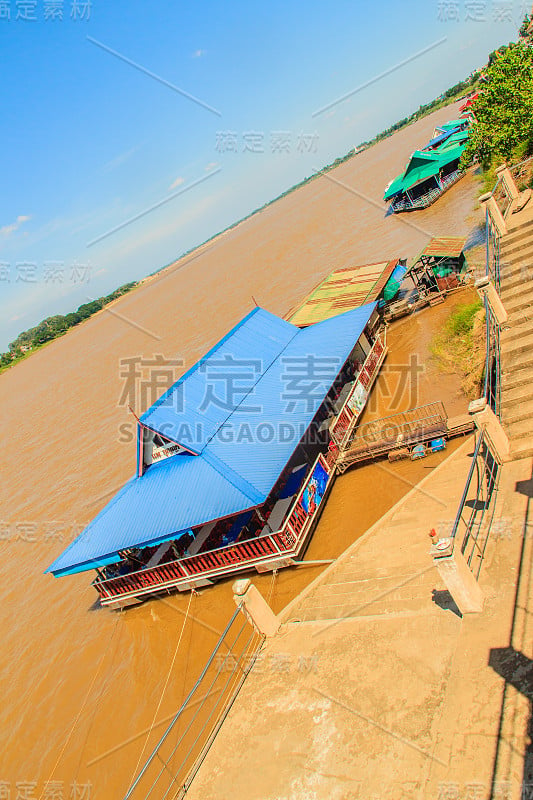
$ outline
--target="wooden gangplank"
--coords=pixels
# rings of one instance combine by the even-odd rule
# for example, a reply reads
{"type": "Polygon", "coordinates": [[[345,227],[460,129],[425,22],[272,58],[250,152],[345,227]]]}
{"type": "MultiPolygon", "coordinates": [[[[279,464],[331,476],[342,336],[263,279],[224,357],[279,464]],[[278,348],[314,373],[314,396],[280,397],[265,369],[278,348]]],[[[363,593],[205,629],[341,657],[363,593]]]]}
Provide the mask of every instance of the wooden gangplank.
{"type": "Polygon", "coordinates": [[[336,464],[337,470],[342,473],[352,465],[388,455],[393,451],[408,448],[431,441],[436,438],[449,436],[448,416],[442,401],[437,401],[380,419],[361,424],[356,427],[350,440],[339,454],[336,464]]]}

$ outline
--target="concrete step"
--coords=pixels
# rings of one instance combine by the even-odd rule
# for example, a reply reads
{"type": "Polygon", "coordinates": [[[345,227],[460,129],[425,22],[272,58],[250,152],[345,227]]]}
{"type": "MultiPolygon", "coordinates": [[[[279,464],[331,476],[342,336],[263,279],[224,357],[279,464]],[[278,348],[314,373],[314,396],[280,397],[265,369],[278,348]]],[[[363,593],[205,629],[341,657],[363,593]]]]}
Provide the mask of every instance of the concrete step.
{"type": "Polygon", "coordinates": [[[524,291],[521,295],[519,292],[516,296],[510,297],[502,298],[503,305],[507,313],[509,325],[512,325],[515,319],[521,319],[525,320],[530,318],[533,312],[533,298],[529,297],[524,291]]]}
{"type": "Polygon", "coordinates": [[[525,329],[521,330],[522,326],[518,326],[518,329],[506,331],[502,332],[501,348],[501,352],[512,359],[517,355],[523,353],[529,353],[533,354],[533,333],[529,327],[529,323],[525,323],[525,329]]]}
{"type": "Polygon", "coordinates": [[[502,347],[501,360],[501,370],[507,375],[515,371],[519,371],[525,368],[529,368],[533,367],[533,350],[529,349],[530,350],[505,351],[502,347]]]}
{"type": "Polygon", "coordinates": [[[502,285],[502,287],[500,295],[505,307],[509,312],[508,304],[512,307],[514,300],[522,299],[532,303],[533,301],[533,283],[527,283],[522,285],[508,286],[502,285]]]}
{"type": "Polygon", "coordinates": [[[507,247],[520,240],[523,236],[529,232],[533,232],[533,219],[530,220],[510,228],[508,233],[502,239],[502,246],[507,247]]]}
{"type": "Polygon", "coordinates": [[[533,244],[533,222],[531,227],[523,231],[513,239],[511,240],[504,236],[500,243],[500,252],[502,256],[505,255],[505,257],[512,256],[519,252],[526,246],[533,244]]]}
{"type": "Polygon", "coordinates": [[[501,266],[500,279],[500,296],[504,290],[509,290],[517,286],[533,286],[533,253],[531,260],[526,262],[521,261],[516,264],[506,264],[501,266]]]}
{"type": "Polygon", "coordinates": [[[526,392],[529,391],[529,386],[533,384],[533,366],[525,366],[507,370],[503,369],[501,377],[502,397],[503,400],[503,395],[518,389],[526,392]]]}
{"type": "Polygon", "coordinates": [[[532,433],[533,433],[533,395],[525,399],[522,403],[514,405],[510,407],[502,400],[502,419],[504,426],[511,427],[516,424],[525,420],[530,420],[532,433]]]}
{"type": "Polygon", "coordinates": [[[501,292],[502,298],[505,291],[508,293],[514,289],[518,289],[522,290],[529,287],[533,288],[533,271],[532,267],[527,267],[522,264],[519,267],[512,271],[501,273],[501,292]]]}
{"type": "Polygon", "coordinates": [[[523,419],[519,421],[508,424],[504,422],[504,428],[511,443],[513,444],[519,440],[533,438],[533,404],[528,407],[530,407],[530,412],[527,419],[523,419]]]}
{"type": "Polygon", "coordinates": [[[512,460],[516,460],[524,458],[529,458],[533,457],[533,436],[523,438],[511,443],[510,450],[510,455],[512,460]]]}
{"type": "MultiPolygon", "coordinates": [[[[502,375],[502,388],[501,392],[502,408],[504,412],[529,401],[533,401],[533,368],[529,368],[529,380],[524,381],[523,376],[517,380],[516,384],[510,387],[504,383],[502,375]]],[[[516,370],[514,374],[517,372],[524,372],[521,370],[516,370]]]]}
{"type": "Polygon", "coordinates": [[[525,307],[519,308],[509,313],[507,323],[505,323],[505,327],[513,328],[524,324],[530,321],[533,322],[533,303],[528,303],[525,307]]]}
{"type": "Polygon", "coordinates": [[[533,321],[528,317],[520,323],[513,322],[511,323],[508,321],[502,329],[500,336],[500,341],[503,349],[503,344],[519,342],[523,340],[533,333],[533,321]]]}
{"type": "Polygon", "coordinates": [[[527,258],[520,256],[513,260],[502,260],[500,266],[501,282],[520,274],[524,280],[533,280],[533,250],[532,248],[531,253],[527,258]]]}
{"type": "Polygon", "coordinates": [[[520,263],[530,263],[533,256],[533,237],[524,240],[513,252],[506,250],[500,252],[500,260],[501,268],[503,268],[507,265],[512,265],[520,263]]]}
{"type": "Polygon", "coordinates": [[[351,602],[347,603],[329,603],[324,600],[316,598],[316,602],[311,602],[307,600],[297,612],[298,618],[304,621],[345,619],[361,617],[376,617],[410,613],[419,613],[431,609],[433,603],[432,598],[432,587],[429,586],[415,595],[400,597],[392,597],[360,604],[351,602]]]}

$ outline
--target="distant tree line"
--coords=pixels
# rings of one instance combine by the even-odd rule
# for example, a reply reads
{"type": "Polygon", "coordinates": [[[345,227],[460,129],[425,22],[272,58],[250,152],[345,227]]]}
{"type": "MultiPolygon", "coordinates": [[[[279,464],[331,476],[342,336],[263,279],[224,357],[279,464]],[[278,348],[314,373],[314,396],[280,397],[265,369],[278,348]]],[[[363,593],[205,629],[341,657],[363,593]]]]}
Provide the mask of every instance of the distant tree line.
{"type": "Polygon", "coordinates": [[[471,92],[480,79],[480,71],[474,73],[466,79],[452,86],[437,98],[424,105],[420,105],[417,111],[395,123],[385,130],[381,132],[368,142],[364,142],[362,146],[367,147],[382,140],[390,136],[402,128],[425,116],[443,106],[447,105],[456,98],[471,92]]]}
{"type": "Polygon", "coordinates": [[[87,319],[105,306],[128,292],[136,286],[137,282],[133,281],[123,285],[108,295],[81,305],[76,311],[63,315],[55,315],[42,320],[38,325],[23,332],[9,345],[9,351],[0,354],[0,370],[9,367],[25,356],[28,352],[60,336],[73,327],[87,319]]]}

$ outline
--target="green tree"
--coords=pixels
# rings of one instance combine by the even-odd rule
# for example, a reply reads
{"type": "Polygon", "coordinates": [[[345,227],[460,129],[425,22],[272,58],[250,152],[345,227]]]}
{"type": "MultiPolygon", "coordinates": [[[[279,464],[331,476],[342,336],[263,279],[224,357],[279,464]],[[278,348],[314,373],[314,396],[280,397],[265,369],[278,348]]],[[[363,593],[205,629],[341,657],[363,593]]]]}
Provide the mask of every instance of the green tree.
{"type": "Polygon", "coordinates": [[[520,36],[525,39],[531,40],[532,36],[528,29],[530,25],[533,20],[533,15],[526,15],[519,30],[520,36]]]}
{"type": "Polygon", "coordinates": [[[510,158],[516,148],[525,146],[526,152],[533,150],[533,49],[523,42],[511,45],[493,61],[487,69],[485,85],[474,104],[476,122],[470,132],[469,142],[463,154],[463,165],[469,164],[473,159],[477,159],[484,169],[489,169],[491,165],[510,158]]]}

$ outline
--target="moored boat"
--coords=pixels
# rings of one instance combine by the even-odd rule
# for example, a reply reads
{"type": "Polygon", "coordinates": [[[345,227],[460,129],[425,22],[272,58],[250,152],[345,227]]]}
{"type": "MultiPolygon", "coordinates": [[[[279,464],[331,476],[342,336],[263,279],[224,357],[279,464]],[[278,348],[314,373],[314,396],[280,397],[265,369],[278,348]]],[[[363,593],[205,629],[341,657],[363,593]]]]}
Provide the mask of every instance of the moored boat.
{"type": "Polygon", "coordinates": [[[302,329],[257,307],[243,319],[138,419],[136,474],[46,571],[58,577],[96,569],[94,586],[103,605],[122,607],[156,594],[206,586],[223,577],[250,570],[267,571],[289,566],[302,558],[334,480],[336,451],[356,424],[386,354],[386,340],[374,302],[302,329]]]}
{"type": "Polygon", "coordinates": [[[450,122],[436,128],[433,137],[424,148],[413,152],[402,174],[398,176],[385,188],[384,200],[389,201],[393,212],[413,211],[429,207],[446,191],[460,179],[464,173],[460,166],[460,161],[468,139],[469,119],[459,119],[450,122]]]}

